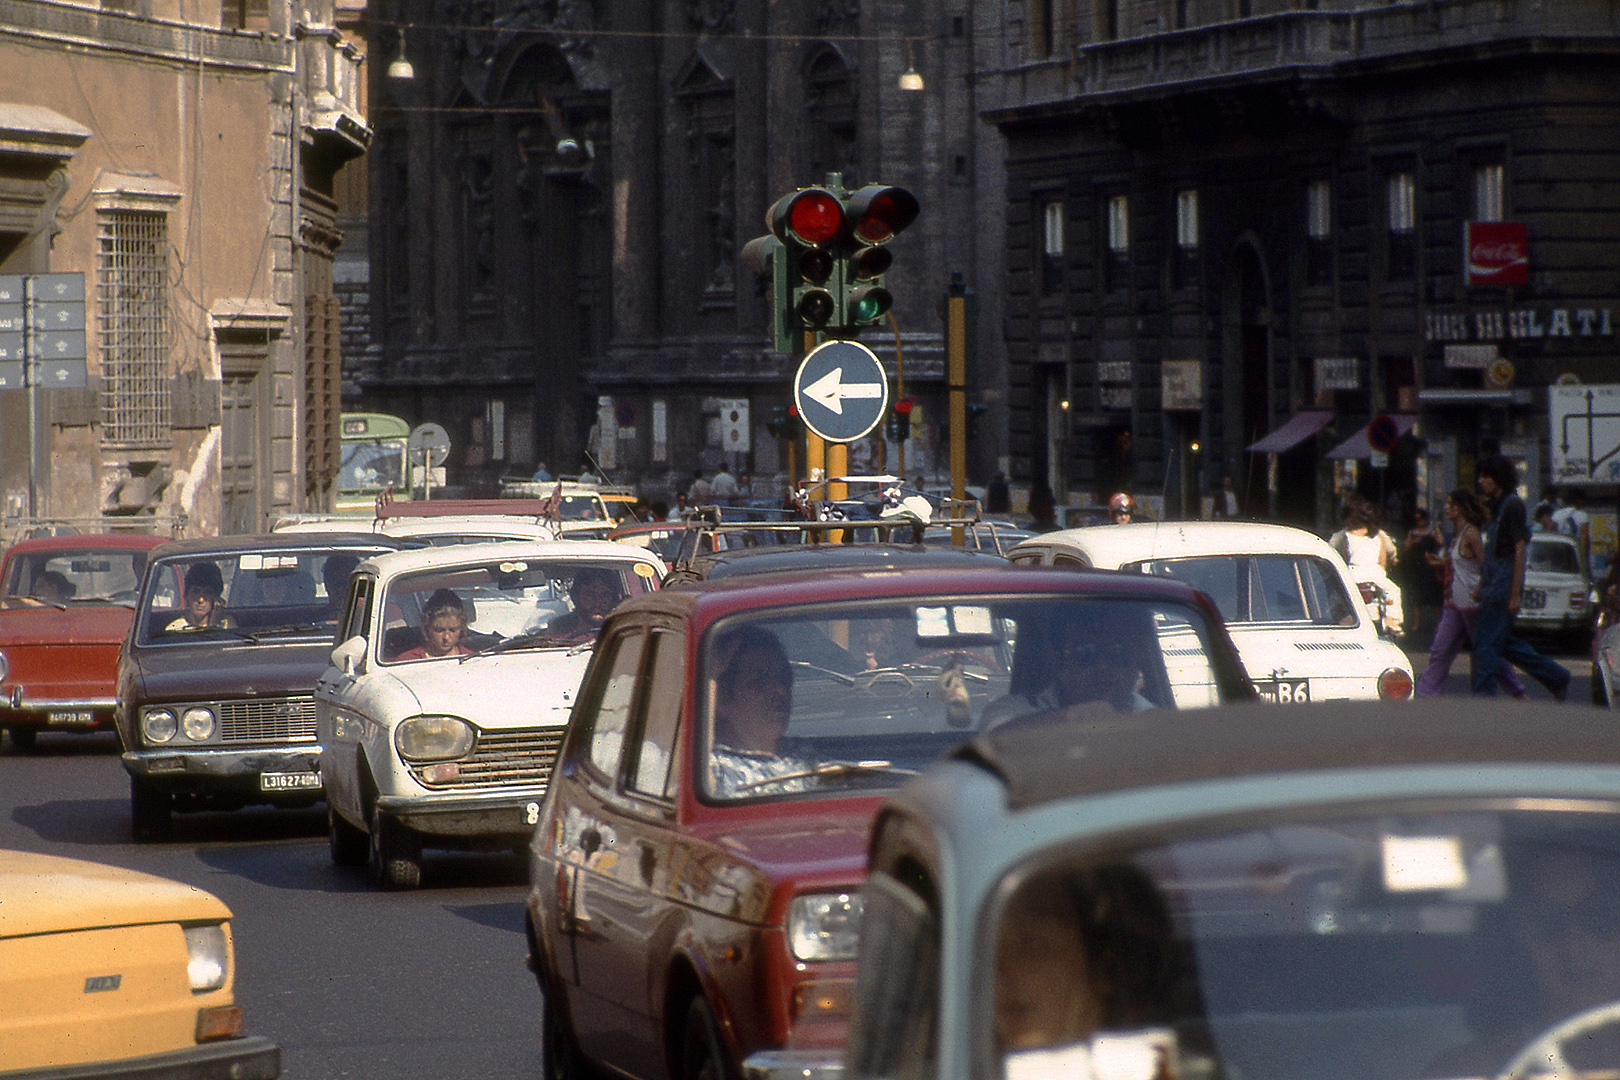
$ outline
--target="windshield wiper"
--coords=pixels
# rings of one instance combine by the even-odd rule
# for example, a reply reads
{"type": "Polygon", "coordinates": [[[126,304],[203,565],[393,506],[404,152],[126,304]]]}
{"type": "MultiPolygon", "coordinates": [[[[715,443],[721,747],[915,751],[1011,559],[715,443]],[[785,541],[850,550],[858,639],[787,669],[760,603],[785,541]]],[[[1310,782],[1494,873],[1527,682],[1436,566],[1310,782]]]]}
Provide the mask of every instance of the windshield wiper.
{"type": "MultiPolygon", "coordinates": [[[[462,663],[475,656],[486,656],[529,647],[560,647],[580,644],[574,635],[565,636],[553,634],[543,630],[536,630],[519,634],[494,643],[472,654],[460,658],[462,663]]],[[[595,642],[586,642],[587,646],[595,642]]]]}
{"type": "Polygon", "coordinates": [[[263,638],[288,634],[311,633],[323,631],[335,633],[335,624],[322,621],[297,624],[287,624],[257,629],[249,635],[255,642],[263,638]]]}
{"type": "Polygon", "coordinates": [[[805,769],[776,775],[742,785],[736,789],[740,792],[770,784],[804,778],[827,778],[860,775],[887,774],[909,776],[917,776],[917,770],[903,767],[895,767],[892,762],[884,760],[869,760],[865,761],[827,761],[805,769]]]}

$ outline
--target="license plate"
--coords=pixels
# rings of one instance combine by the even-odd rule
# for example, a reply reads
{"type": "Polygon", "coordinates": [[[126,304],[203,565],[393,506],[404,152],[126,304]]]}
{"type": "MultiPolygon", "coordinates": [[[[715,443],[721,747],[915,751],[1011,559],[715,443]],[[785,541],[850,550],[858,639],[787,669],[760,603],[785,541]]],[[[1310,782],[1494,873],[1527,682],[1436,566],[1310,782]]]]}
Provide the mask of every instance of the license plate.
{"type": "Polygon", "coordinates": [[[260,791],[280,791],[317,789],[321,787],[321,777],[317,771],[307,773],[268,773],[260,775],[260,791]]]}
{"type": "Polygon", "coordinates": [[[1545,608],[1548,599],[1546,591],[1539,589],[1524,589],[1521,598],[1521,610],[1539,610],[1545,608]]]}
{"type": "Polygon", "coordinates": [[[87,726],[93,724],[95,719],[93,711],[89,710],[73,710],[71,711],[53,711],[48,713],[47,720],[50,725],[57,726],[87,726]]]}
{"type": "Polygon", "coordinates": [[[1261,698],[1274,703],[1308,703],[1310,699],[1307,679],[1296,680],[1269,680],[1256,682],[1256,688],[1261,698]]]}

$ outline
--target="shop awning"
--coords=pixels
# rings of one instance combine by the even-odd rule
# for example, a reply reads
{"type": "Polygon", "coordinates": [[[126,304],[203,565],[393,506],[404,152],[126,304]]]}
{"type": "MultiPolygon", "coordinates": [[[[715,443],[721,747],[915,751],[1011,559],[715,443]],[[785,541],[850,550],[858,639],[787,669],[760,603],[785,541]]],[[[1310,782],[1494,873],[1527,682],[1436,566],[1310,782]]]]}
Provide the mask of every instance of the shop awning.
{"type": "MultiPolygon", "coordinates": [[[[1352,435],[1325,455],[1330,459],[1369,459],[1373,451],[1367,439],[1366,425],[1357,428],[1352,435]]],[[[1396,425],[1398,435],[1404,435],[1412,428],[1417,418],[1413,415],[1401,414],[1390,414],[1396,425]]]]}
{"type": "Polygon", "coordinates": [[[1315,434],[1333,420],[1335,414],[1329,410],[1306,410],[1295,414],[1278,428],[1247,448],[1249,452],[1270,453],[1280,453],[1291,449],[1315,434]]]}

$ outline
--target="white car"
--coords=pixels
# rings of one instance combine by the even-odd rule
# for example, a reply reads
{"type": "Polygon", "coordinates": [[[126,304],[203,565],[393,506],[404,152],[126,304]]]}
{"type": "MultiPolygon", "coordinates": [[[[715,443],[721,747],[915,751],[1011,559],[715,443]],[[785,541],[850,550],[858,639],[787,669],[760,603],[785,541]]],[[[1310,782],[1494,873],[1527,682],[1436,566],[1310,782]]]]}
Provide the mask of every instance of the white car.
{"type": "Polygon", "coordinates": [[[1578,544],[1574,538],[1561,533],[1537,532],[1531,535],[1527,556],[1520,611],[1514,623],[1519,629],[1562,635],[1585,647],[1584,637],[1590,632],[1596,608],[1590,596],[1591,587],[1582,566],[1578,544]]]}
{"type": "Polygon", "coordinates": [[[1411,695],[1414,677],[1409,659],[1396,645],[1381,639],[1345,563],[1325,541],[1303,530],[1281,525],[1203,521],[1147,523],[1071,529],[1041,534],[1014,546],[1008,557],[1014,563],[1135,571],[1184,580],[1208,595],[1219,609],[1246,668],[1263,698],[1287,703],[1342,699],[1404,699],[1411,695]]]}
{"type": "MultiPolygon", "coordinates": [[[[331,856],[337,865],[369,865],[380,887],[413,889],[421,882],[423,849],[523,850],[535,825],[570,708],[590,657],[599,618],[619,600],[656,589],[665,571],[662,562],[646,550],[604,541],[551,541],[462,545],[404,551],[361,562],[352,575],[330,664],[315,687],[321,775],[328,804],[331,856]],[[448,603],[466,617],[459,646],[423,638],[424,609],[441,612],[448,603]]],[[[429,619],[430,637],[444,623],[429,619]]]]}

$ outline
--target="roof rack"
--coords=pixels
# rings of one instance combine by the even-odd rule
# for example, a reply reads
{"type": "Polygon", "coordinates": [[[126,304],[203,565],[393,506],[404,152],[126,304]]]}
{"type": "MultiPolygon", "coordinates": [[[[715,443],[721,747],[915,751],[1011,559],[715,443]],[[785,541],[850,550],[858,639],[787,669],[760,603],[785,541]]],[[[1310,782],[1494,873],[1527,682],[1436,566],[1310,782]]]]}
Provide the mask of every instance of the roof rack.
{"type": "Polygon", "coordinates": [[[126,533],[142,535],[158,535],[167,530],[171,539],[183,538],[189,523],[188,515],[140,515],[66,517],[38,517],[7,515],[0,525],[0,532],[7,544],[30,538],[59,535],[126,533]]]}

